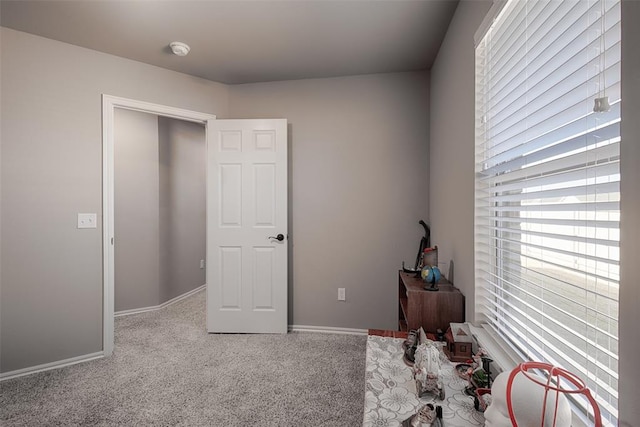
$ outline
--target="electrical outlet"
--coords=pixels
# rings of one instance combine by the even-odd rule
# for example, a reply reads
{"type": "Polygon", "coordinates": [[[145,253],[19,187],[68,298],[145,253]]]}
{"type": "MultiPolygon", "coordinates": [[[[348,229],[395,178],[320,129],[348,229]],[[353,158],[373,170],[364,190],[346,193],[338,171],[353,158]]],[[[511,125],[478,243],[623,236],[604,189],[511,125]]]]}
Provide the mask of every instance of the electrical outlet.
{"type": "Polygon", "coordinates": [[[204,269],[205,267],[205,260],[200,260],[200,269],[204,269]]]}
{"type": "Polygon", "coordinates": [[[97,213],[78,213],[77,224],[77,229],[90,228],[97,228],[97,213]]]}
{"type": "Polygon", "coordinates": [[[341,301],[346,301],[345,288],[338,288],[338,300],[341,301]]]}

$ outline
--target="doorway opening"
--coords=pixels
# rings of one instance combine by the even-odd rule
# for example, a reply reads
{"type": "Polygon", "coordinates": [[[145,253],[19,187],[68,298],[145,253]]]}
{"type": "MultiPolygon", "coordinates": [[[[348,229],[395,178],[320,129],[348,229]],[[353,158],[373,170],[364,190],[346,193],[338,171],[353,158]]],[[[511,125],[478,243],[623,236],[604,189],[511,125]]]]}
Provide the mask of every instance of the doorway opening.
{"type": "MultiPolygon", "coordinates": [[[[213,115],[106,95],[103,95],[103,273],[103,352],[105,357],[112,354],[114,343],[115,287],[115,270],[116,256],[114,247],[116,219],[114,207],[116,200],[115,189],[117,184],[115,163],[116,135],[115,124],[117,116],[135,115],[135,113],[145,113],[155,116],[158,128],[167,134],[176,133],[190,129],[189,124],[195,123],[204,126],[204,135],[203,146],[206,146],[206,136],[208,128],[208,121],[215,119],[213,115]]],[[[151,228],[157,226],[175,227],[178,234],[189,234],[195,232],[175,224],[172,224],[170,206],[164,206],[164,214],[160,213],[160,204],[170,205],[172,201],[165,198],[160,201],[159,190],[157,198],[150,197],[141,210],[147,209],[157,201],[158,209],[157,222],[153,218],[151,228]]],[[[163,280],[158,280],[160,287],[156,290],[142,290],[142,295],[132,296],[139,300],[155,292],[161,300],[182,290],[160,285],[163,280]]],[[[178,145],[174,138],[168,138],[164,141],[159,141],[159,159],[168,158],[172,146],[178,145]]],[[[159,186],[184,185],[179,178],[173,179],[167,170],[162,175],[158,169],[159,186]]],[[[119,223],[119,227],[130,226],[133,230],[138,226],[142,227],[150,217],[148,216],[137,224],[134,217],[133,224],[119,223]]],[[[157,262],[159,267],[163,258],[167,259],[168,253],[162,254],[159,247],[157,262]]],[[[188,197],[188,189],[184,193],[180,192],[177,197],[188,197]]],[[[180,153],[191,159],[195,153],[180,153]]],[[[135,250],[135,244],[128,250],[135,250]]],[[[202,255],[200,259],[205,260],[206,256],[202,255]]],[[[204,174],[206,183],[206,166],[204,174]]],[[[158,279],[161,272],[159,268],[158,279]]]]}
{"type": "Polygon", "coordinates": [[[178,301],[204,288],[205,280],[206,238],[206,141],[203,124],[184,121],[142,112],[116,108],[115,113],[114,149],[115,239],[115,297],[114,308],[116,317],[156,310],[178,301]]]}

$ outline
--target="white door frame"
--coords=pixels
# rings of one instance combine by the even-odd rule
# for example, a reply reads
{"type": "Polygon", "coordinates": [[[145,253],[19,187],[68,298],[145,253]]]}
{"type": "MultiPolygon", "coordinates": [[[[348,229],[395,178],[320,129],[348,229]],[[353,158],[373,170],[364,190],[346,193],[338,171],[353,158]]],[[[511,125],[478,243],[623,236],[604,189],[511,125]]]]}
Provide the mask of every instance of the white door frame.
{"type": "Polygon", "coordinates": [[[208,120],[216,119],[215,115],[198,112],[103,94],[102,99],[102,127],[103,133],[102,137],[103,159],[102,190],[103,201],[102,214],[103,238],[103,353],[105,358],[112,354],[114,346],[114,290],[115,286],[114,279],[114,197],[114,112],[115,108],[119,108],[142,112],[192,122],[204,124],[205,128],[205,138],[208,131],[208,120]]]}

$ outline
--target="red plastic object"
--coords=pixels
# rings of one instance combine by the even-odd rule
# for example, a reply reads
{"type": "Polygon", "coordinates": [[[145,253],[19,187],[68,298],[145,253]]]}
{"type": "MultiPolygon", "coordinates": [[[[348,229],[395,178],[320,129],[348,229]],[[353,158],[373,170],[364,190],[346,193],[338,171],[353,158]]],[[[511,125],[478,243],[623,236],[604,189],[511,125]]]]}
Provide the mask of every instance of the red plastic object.
{"type": "MultiPolygon", "coordinates": [[[[583,381],[575,375],[563,369],[547,363],[539,362],[524,362],[519,365],[511,372],[507,382],[506,394],[507,402],[507,406],[513,427],[518,427],[513,409],[511,396],[513,381],[518,373],[522,373],[530,380],[541,386],[545,389],[542,411],[541,426],[544,426],[546,402],[548,394],[550,390],[556,392],[556,405],[554,415],[553,425],[556,425],[558,398],[559,393],[572,394],[584,394],[593,408],[595,427],[602,427],[602,422],[599,407],[583,381]],[[569,390],[554,386],[551,382],[553,377],[562,378],[576,386],[576,390],[569,390]],[[547,371],[547,382],[542,382],[539,377],[528,372],[531,369],[538,369],[547,371]]],[[[559,380],[555,382],[559,385],[559,380]]]]}

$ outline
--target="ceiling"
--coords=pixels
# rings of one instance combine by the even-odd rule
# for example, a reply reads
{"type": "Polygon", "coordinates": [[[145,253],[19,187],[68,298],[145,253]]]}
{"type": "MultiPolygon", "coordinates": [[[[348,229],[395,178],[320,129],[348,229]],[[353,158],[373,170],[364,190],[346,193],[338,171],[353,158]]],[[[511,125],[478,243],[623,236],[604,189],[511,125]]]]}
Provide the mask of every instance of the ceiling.
{"type": "Polygon", "coordinates": [[[162,1],[137,0],[81,1],[14,1],[2,0],[0,4],[1,26],[7,27],[223,83],[230,84],[420,70],[431,67],[457,4],[457,0],[375,0],[217,1],[166,0],[162,1]],[[168,45],[172,41],[181,41],[190,45],[192,51],[185,58],[172,55],[168,45]]]}

